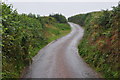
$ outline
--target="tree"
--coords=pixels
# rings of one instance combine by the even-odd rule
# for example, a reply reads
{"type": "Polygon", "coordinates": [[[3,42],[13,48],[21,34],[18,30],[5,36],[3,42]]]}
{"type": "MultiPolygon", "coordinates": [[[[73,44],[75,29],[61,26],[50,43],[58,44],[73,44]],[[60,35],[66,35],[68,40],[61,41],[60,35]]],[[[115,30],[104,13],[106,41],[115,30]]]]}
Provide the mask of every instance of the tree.
{"type": "Polygon", "coordinates": [[[61,14],[52,14],[54,15],[50,15],[48,16],[53,17],[58,21],[56,22],[63,23],[67,23],[67,19],[65,18],[66,17],[61,14]]]}

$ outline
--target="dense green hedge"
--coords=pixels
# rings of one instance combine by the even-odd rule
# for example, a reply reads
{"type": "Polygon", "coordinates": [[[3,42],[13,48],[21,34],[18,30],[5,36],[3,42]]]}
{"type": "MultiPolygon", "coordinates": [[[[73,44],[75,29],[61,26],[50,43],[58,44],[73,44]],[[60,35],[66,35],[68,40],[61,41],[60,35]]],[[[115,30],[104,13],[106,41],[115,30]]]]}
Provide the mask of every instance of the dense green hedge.
{"type": "Polygon", "coordinates": [[[36,55],[39,50],[49,43],[49,42],[69,33],[70,29],[69,25],[66,23],[58,23],[55,18],[51,17],[41,17],[38,15],[31,14],[31,13],[27,15],[25,14],[18,14],[16,10],[13,10],[11,5],[7,5],[3,3],[2,4],[2,23],[0,23],[0,27],[2,27],[1,34],[2,32],[2,66],[2,74],[3,78],[19,78],[22,71],[26,66],[28,66],[31,61],[32,57],[36,55]]]}
{"type": "Polygon", "coordinates": [[[82,14],[70,17],[69,20],[70,22],[74,22],[81,25],[85,28],[85,31],[83,39],[80,44],[79,47],[79,52],[80,54],[86,61],[88,63],[93,67],[99,72],[104,76],[102,77],[111,78],[120,78],[120,62],[119,64],[120,54],[119,49],[120,43],[119,45],[120,41],[119,37],[120,31],[120,5],[119,3],[117,7],[113,7],[113,10],[110,11],[106,10],[98,12],[93,12],[85,14],[82,14]]]}

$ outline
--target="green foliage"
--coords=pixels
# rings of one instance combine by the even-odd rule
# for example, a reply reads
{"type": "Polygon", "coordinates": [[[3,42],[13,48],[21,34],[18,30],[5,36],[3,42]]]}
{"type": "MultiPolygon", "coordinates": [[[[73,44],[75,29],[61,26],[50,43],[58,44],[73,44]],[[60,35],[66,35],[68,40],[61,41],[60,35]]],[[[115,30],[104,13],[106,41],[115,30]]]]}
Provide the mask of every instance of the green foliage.
{"type": "Polygon", "coordinates": [[[67,23],[67,20],[63,15],[59,14],[53,14],[55,15],[50,15],[50,17],[54,17],[59,23],[67,23]]]}
{"type": "MultiPolygon", "coordinates": [[[[104,28],[108,28],[107,27],[106,25],[111,23],[109,23],[110,17],[110,11],[106,10],[102,12],[104,13],[103,14],[100,18],[99,16],[98,23],[100,26],[104,26],[104,28]]],[[[109,26],[108,25],[108,27],[109,27],[109,26]]]]}
{"type": "MultiPolygon", "coordinates": [[[[31,13],[30,14],[29,12],[28,17],[35,18],[36,18],[36,15],[31,13]]],[[[39,14],[38,17],[40,17],[39,14]]]]}
{"type": "Polygon", "coordinates": [[[11,5],[7,5],[3,3],[2,4],[2,24],[0,25],[2,28],[1,32],[2,34],[2,66],[2,74],[3,78],[19,78],[21,73],[22,73],[23,69],[31,63],[32,59],[32,57],[36,55],[39,50],[49,43],[49,42],[69,33],[70,29],[69,25],[67,24],[63,24],[57,23],[56,19],[52,17],[42,17],[38,15],[31,14],[31,13],[27,15],[25,14],[18,14],[16,10],[13,10],[11,5]],[[61,28],[64,28],[64,31],[63,29],[61,28]],[[65,28],[63,27],[64,26],[65,26],[65,28]]]}
{"type": "Polygon", "coordinates": [[[81,15],[76,15],[68,18],[69,23],[70,22],[73,22],[77,24],[80,24],[82,27],[85,23],[84,24],[85,20],[89,14],[79,14],[81,15]]]}
{"type": "Polygon", "coordinates": [[[120,71],[119,72],[120,64],[119,62],[120,56],[119,48],[120,44],[120,40],[118,36],[120,33],[120,5],[119,3],[117,7],[113,7],[113,10],[109,11],[108,10],[104,10],[99,12],[95,12],[73,16],[68,19],[69,21],[77,23],[81,25],[85,28],[85,31],[83,39],[79,45],[79,51],[80,55],[84,58],[87,63],[88,63],[93,67],[99,72],[104,76],[102,77],[109,78],[119,78],[120,74],[119,75],[120,71]]]}

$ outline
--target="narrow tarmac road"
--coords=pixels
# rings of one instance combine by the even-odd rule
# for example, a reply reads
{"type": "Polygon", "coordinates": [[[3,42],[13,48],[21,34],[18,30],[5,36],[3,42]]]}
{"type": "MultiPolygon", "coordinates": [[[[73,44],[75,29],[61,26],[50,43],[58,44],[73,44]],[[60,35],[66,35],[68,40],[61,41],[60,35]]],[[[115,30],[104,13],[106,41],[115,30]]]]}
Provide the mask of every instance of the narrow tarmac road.
{"type": "Polygon", "coordinates": [[[79,25],[73,23],[69,23],[72,29],[71,33],[66,36],[52,42],[42,49],[39,52],[33,59],[33,62],[29,68],[29,69],[24,77],[27,78],[99,78],[100,76],[84,62],[82,58],[79,56],[77,47],[79,42],[80,42],[80,39],[82,39],[84,31],[79,25]]]}

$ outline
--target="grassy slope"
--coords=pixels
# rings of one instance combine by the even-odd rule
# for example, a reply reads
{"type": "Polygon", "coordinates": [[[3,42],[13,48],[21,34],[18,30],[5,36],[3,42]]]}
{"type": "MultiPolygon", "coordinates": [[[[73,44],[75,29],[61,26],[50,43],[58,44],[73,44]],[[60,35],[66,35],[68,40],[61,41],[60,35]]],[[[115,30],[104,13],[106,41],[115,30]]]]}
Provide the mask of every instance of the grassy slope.
{"type": "Polygon", "coordinates": [[[34,49],[36,50],[31,50],[33,51],[31,55],[32,57],[35,56],[38,51],[49,43],[52,42],[52,41],[57,39],[68,34],[70,31],[70,26],[68,24],[64,23],[54,23],[52,24],[45,24],[45,30],[43,32],[45,39],[46,40],[42,42],[43,46],[42,44],[39,48],[34,49]]]}
{"type": "Polygon", "coordinates": [[[103,77],[108,78],[116,78],[120,77],[120,70],[119,72],[120,64],[119,62],[120,56],[118,49],[120,45],[119,42],[120,41],[118,37],[119,30],[118,26],[120,25],[120,17],[118,17],[119,13],[116,12],[118,11],[108,11],[106,12],[102,11],[100,12],[94,12],[86,14],[82,14],[74,16],[70,18],[69,17],[69,21],[74,22],[81,25],[85,28],[85,33],[83,38],[80,44],[79,45],[79,51],[80,55],[84,58],[86,62],[96,69],[96,71],[100,72],[103,76],[103,77]],[[113,15],[115,16],[112,16],[113,15]]]}

